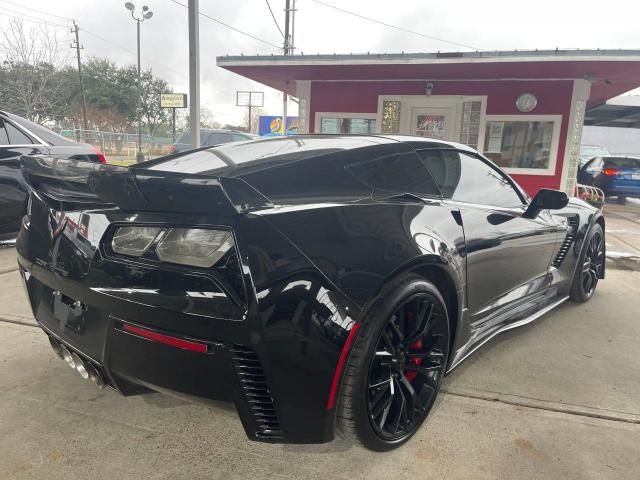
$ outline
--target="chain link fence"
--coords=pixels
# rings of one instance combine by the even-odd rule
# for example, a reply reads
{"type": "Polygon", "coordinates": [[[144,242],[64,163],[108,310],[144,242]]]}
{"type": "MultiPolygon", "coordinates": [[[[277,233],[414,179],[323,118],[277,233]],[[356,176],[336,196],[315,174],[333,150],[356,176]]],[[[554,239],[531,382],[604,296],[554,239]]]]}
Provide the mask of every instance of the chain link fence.
{"type": "MultiPolygon", "coordinates": [[[[105,156],[108,163],[130,163],[135,162],[137,149],[138,137],[136,133],[129,133],[109,132],[97,130],[65,129],[60,132],[62,136],[81,142],[91,144],[100,150],[105,156]]],[[[142,139],[142,151],[146,159],[154,158],[168,154],[172,143],[172,137],[151,136],[143,134],[142,139]]]]}

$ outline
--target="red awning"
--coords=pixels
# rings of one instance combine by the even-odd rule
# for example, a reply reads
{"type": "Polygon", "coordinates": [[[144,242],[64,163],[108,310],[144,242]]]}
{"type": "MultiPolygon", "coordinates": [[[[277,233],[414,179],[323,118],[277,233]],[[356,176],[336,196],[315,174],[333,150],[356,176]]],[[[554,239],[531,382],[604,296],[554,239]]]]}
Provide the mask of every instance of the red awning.
{"type": "Polygon", "coordinates": [[[472,52],[445,54],[382,54],[360,55],[318,55],[217,57],[218,66],[276,89],[295,95],[297,80],[347,80],[364,81],[387,80],[460,80],[466,81],[485,80],[533,79],[537,80],[578,79],[589,79],[592,83],[589,106],[598,105],[609,99],[640,86],[640,50],[581,50],[577,51],[553,50],[529,52],[472,52]]]}

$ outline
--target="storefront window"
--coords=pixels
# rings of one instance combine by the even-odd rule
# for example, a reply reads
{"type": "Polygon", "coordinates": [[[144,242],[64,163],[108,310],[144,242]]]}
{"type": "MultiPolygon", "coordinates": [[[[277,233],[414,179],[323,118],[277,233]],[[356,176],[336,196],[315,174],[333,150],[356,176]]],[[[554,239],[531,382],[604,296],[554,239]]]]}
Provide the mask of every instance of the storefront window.
{"type": "Polygon", "coordinates": [[[369,134],[374,133],[376,121],[375,119],[358,118],[341,118],[321,117],[320,133],[331,134],[369,134]]]}
{"type": "Polygon", "coordinates": [[[509,121],[493,121],[487,121],[484,148],[484,154],[498,165],[505,168],[528,169],[549,169],[551,165],[552,146],[555,127],[555,121],[525,121],[521,120],[509,121]]]}

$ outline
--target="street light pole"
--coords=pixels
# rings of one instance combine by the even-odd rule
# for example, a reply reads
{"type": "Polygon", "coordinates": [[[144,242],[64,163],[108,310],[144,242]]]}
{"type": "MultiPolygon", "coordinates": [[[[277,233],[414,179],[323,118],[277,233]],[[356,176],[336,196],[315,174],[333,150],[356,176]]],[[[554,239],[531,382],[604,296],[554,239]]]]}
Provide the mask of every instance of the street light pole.
{"type": "Polygon", "coordinates": [[[138,148],[136,156],[136,162],[139,163],[144,161],[144,156],[141,149],[142,145],[142,136],[141,93],[141,65],[140,50],[141,52],[140,43],[140,26],[141,22],[138,20],[136,21],[137,25],[137,106],[136,110],[138,118],[138,148]]]}
{"type": "Polygon", "coordinates": [[[138,123],[138,145],[136,157],[136,162],[140,163],[145,160],[142,151],[142,129],[141,100],[142,91],[141,82],[141,51],[140,28],[141,23],[149,19],[153,16],[153,12],[145,4],[142,8],[142,13],[140,17],[135,16],[135,5],[131,2],[125,2],[125,8],[131,12],[132,18],[136,21],[137,27],[137,89],[136,112],[138,123]]]}

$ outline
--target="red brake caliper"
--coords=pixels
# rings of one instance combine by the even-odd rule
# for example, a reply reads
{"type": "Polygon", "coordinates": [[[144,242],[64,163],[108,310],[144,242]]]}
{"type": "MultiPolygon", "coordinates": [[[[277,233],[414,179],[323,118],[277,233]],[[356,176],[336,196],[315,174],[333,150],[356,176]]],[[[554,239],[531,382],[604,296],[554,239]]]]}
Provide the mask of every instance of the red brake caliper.
{"type": "MultiPolygon", "coordinates": [[[[409,350],[421,350],[423,347],[423,341],[424,340],[420,339],[409,345],[409,350]]],[[[417,372],[413,371],[405,370],[404,374],[408,381],[411,382],[416,378],[417,372]]],[[[422,362],[422,358],[411,358],[409,362],[419,366],[422,362]]]]}

